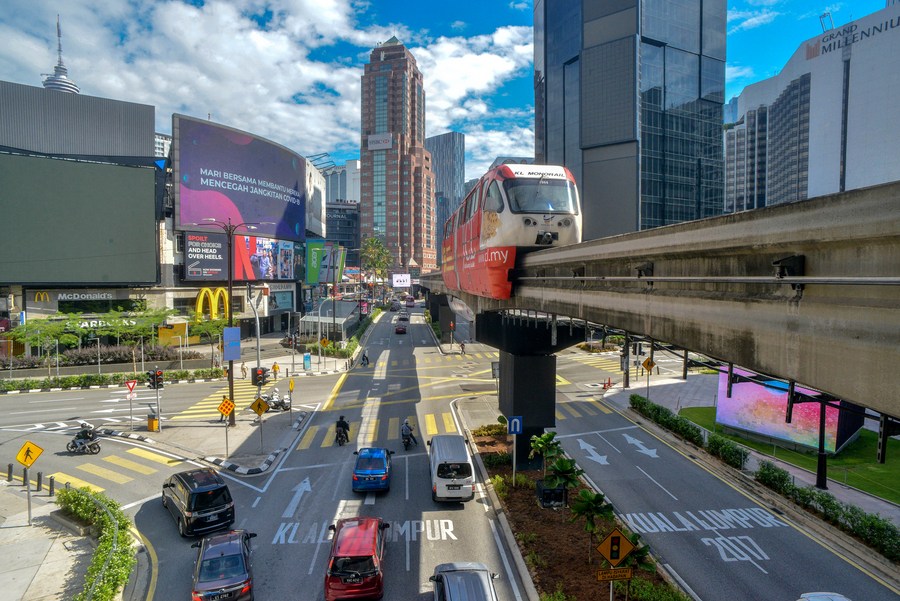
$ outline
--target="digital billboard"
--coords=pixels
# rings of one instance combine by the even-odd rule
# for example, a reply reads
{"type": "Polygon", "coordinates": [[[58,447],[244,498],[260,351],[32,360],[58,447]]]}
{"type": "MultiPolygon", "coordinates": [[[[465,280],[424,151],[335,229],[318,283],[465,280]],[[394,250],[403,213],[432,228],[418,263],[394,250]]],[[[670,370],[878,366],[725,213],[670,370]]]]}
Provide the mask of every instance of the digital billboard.
{"type": "Polygon", "coordinates": [[[175,193],[175,226],[180,229],[194,229],[210,219],[235,225],[245,223],[255,225],[253,232],[264,237],[295,241],[304,240],[306,231],[307,161],[299,155],[277,144],[249,133],[175,113],[173,117],[173,177],[175,193]]]}
{"type": "MultiPolygon", "coordinates": [[[[235,235],[233,241],[233,281],[293,281],[295,272],[294,243],[290,241],[276,240],[255,236],[235,235]]],[[[185,263],[184,268],[184,281],[224,281],[228,279],[227,245],[227,237],[225,233],[190,232],[184,232],[185,263]]]]}
{"type": "MultiPolygon", "coordinates": [[[[765,385],[754,382],[740,381],[732,384],[732,398],[727,397],[728,373],[720,373],[716,415],[716,423],[768,437],[783,440],[813,448],[818,448],[820,408],[821,402],[794,403],[791,423],[785,423],[789,385],[780,381],[766,381],[765,385]]],[[[833,407],[826,407],[825,449],[833,453],[837,448],[840,411],[833,407]]],[[[760,375],[734,368],[733,374],[760,379],[760,375]]],[[[795,387],[795,392],[814,397],[819,395],[818,391],[795,387]]]]}
{"type": "Polygon", "coordinates": [[[0,282],[27,285],[117,285],[156,284],[159,279],[159,251],[155,168],[109,164],[0,153],[0,205],[3,211],[0,224],[0,282]]]}
{"type": "Polygon", "coordinates": [[[327,283],[343,282],[343,273],[346,257],[346,249],[333,243],[322,240],[307,240],[307,277],[306,282],[311,285],[327,283]]]}

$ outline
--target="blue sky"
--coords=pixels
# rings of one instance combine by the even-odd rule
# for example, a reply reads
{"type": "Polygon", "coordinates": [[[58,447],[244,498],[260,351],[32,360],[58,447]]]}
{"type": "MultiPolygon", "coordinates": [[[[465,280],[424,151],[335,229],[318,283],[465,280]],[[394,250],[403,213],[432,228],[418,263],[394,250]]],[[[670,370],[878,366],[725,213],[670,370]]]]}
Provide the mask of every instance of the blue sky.
{"type": "MultiPolygon", "coordinates": [[[[395,35],[412,51],[425,78],[427,104],[426,135],[458,130],[466,135],[467,178],[479,176],[496,156],[533,155],[532,4],[530,0],[185,0],[3,0],[0,23],[0,79],[37,86],[56,63],[56,15],[60,15],[63,34],[63,61],[83,94],[155,105],[157,131],[170,134],[173,111],[203,117],[271,139],[306,156],[329,151],[336,162],[359,157],[359,78],[373,46],[395,35]]],[[[821,32],[819,15],[830,10],[836,27],[885,7],[884,0],[858,0],[826,5],[808,0],[743,0],[728,3],[727,100],[746,85],[775,74],[803,41],[821,32]]]]}

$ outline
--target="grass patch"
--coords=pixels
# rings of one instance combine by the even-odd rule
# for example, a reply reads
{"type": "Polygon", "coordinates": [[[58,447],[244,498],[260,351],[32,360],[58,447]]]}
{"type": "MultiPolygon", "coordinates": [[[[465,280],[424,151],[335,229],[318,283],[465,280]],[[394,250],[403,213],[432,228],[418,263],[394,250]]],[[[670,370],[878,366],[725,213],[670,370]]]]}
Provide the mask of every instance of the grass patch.
{"type": "MultiPolygon", "coordinates": [[[[829,477],[833,479],[895,503],[900,503],[900,459],[900,441],[892,438],[888,440],[887,461],[884,465],[877,462],[877,433],[863,429],[856,440],[835,456],[829,456],[827,463],[829,477]]],[[[764,455],[769,456],[813,472],[817,470],[817,457],[815,452],[804,453],[787,449],[768,443],[754,441],[730,434],[723,434],[721,426],[715,425],[715,407],[691,407],[680,410],[679,415],[712,432],[751,448],[764,455]]]]}

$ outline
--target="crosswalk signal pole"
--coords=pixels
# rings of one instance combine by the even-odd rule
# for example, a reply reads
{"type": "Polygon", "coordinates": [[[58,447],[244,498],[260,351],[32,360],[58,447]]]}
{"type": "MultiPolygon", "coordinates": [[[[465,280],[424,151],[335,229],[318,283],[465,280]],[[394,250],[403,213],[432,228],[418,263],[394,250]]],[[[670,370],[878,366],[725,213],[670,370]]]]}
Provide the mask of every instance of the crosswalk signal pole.
{"type": "MultiPolygon", "coordinates": [[[[158,383],[154,386],[156,394],[156,404],[157,426],[157,432],[161,432],[161,421],[160,398],[160,387],[158,383]]],[[[156,373],[158,373],[158,366],[154,373],[154,378],[156,373]]]]}

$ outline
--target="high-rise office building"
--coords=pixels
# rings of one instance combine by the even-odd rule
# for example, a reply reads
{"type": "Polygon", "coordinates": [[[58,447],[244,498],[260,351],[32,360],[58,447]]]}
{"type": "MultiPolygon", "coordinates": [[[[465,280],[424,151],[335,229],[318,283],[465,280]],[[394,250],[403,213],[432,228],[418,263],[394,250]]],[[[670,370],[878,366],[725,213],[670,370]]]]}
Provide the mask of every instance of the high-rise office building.
{"type": "Polygon", "coordinates": [[[425,148],[431,153],[433,170],[435,177],[435,198],[436,216],[438,264],[441,260],[441,249],[442,229],[452,213],[460,206],[463,198],[465,171],[465,135],[459,132],[450,132],[425,138],[425,148]]]}
{"type": "Polygon", "coordinates": [[[322,173],[326,181],[326,202],[330,203],[338,201],[351,200],[358,202],[360,199],[360,161],[356,160],[351,160],[343,164],[330,167],[323,169],[322,173]]]}
{"type": "Polygon", "coordinates": [[[359,217],[359,202],[355,200],[340,200],[326,201],[326,228],[328,241],[335,243],[347,249],[345,265],[360,267],[360,240],[359,217]]]}
{"type": "Polygon", "coordinates": [[[711,216],[722,213],[723,193],[722,121],[725,75],[726,3],[722,0],[623,0],[615,2],[534,0],[535,133],[535,158],[538,163],[563,164],[571,170],[580,187],[584,214],[584,238],[592,239],[711,216]]]}
{"type": "Polygon", "coordinates": [[[900,162],[884,159],[896,153],[900,127],[895,120],[885,117],[884,107],[891,105],[900,92],[900,79],[891,75],[900,68],[900,5],[891,6],[802,42],[778,75],[748,86],[729,104],[735,107],[725,133],[725,212],[732,212],[758,208],[900,180],[900,162]]]}
{"type": "Polygon", "coordinates": [[[372,50],[362,78],[360,208],[361,236],[381,238],[396,260],[393,271],[414,274],[426,273],[436,269],[437,248],[440,243],[436,225],[434,202],[434,178],[430,154],[425,148],[425,95],[422,76],[411,53],[395,36],[372,50]]]}

